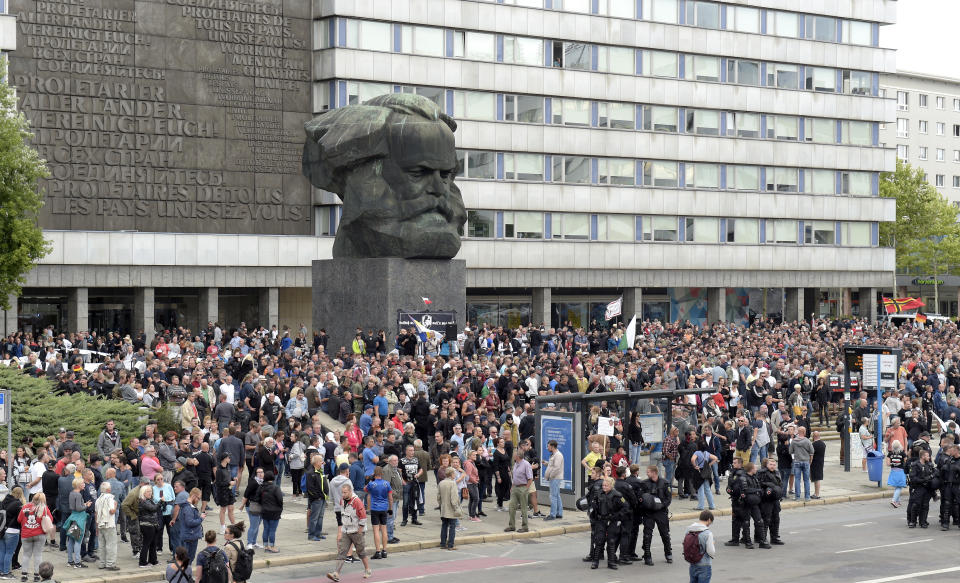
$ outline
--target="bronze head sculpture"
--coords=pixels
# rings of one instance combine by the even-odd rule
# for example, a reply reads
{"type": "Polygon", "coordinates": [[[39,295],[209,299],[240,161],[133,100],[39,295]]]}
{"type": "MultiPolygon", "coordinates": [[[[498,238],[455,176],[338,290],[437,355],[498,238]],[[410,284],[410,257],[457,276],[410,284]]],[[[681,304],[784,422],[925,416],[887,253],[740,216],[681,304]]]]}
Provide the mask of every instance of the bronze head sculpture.
{"type": "Polygon", "coordinates": [[[390,94],[377,97],[360,105],[348,106],[325,113],[305,124],[306,139],[303,158],[303,172],[314,186],[337,194],[343,202],[343,210],[333,249],[334,258],[400,257],[405,258],[453,258],[460,248],[459,230],[466,221],[466,213],[461,194],[454,182],[458,164],[454,142],[455,122],[427,98],[411,94],[390,94]]]}

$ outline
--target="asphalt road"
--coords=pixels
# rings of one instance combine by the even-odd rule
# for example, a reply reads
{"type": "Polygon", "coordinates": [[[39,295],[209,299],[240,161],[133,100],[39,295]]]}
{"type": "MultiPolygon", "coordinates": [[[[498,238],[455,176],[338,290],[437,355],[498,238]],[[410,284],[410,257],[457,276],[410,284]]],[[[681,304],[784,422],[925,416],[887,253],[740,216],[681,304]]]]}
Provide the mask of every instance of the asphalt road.
{"type": "MultiPolygon", "coordinates": [[[[883,583],[899,581],[960,581],[960,530],[940,531],[931,508],[931,529],[907,529],[904,508],[895,511],[885,499],[872,501],[813,507],[782,513],[781,534],[787,545],[769,550],[722,547],[730,535],[729,517],[720,517],[712,527],[718,542],[718,555],[714,561],[713,581],[763,581],[804,581],[858,583],[883,583]]],[[[372,561],[374,576],[366,581],[383,583],[415,580],[427,583],[456,580],[569,583],[614,583],[650,577],[655,581],[682,581],[687,579],[687,565],[682,557],[682,535],[688,523],[671,523],[675,563],[665,564],[658,537],[654,537],[653,553],[655,566],[622,566],[616,571],[605,569],[591,570],[580,558],[587,553],[587,535],[570,535],[497,544],[463,545],[456,551],[433,550],[392,554],[385,560],[372,561]]],[[[253,575],[257,583],[319,583],[327,580],[324,574],[334,566],[330,562],[259,570],[253,575]]],[[[360,583],[362,568],[358,563],[345,565],[341,578],[345,583],[360,583]]],[[[368,549],[373,547],[368,535],[368,549]]]]}

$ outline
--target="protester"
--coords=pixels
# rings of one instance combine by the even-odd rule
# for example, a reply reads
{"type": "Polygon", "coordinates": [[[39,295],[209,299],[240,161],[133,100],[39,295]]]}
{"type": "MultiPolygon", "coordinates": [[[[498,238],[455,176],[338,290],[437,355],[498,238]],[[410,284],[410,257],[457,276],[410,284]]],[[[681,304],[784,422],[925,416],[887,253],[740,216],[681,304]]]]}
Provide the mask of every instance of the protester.
{"type": "Polygon", "coordinates": [[[349,555],[351,547],[355,548],[358,555],[364,566],[363,578],[368,578],[373,575],[365,549],[364,538],[364,526],[366,518],[366,511],[363,503],[354,492],[352,484],[344,483],[341,487],[341,495],[343,502],[343,508],[338,525],[338,552],[335,570],[327,573],[327,577],[335,582],[340,581],[340,575],[344,563],[349,555]]]}
{"type": "Polygon", "coordinates": [[[716,550],[713,533],[709,528],[715,518],[709,510],[705,510],[700,513],[699,520],[691,525],[686,532],[684,542],[684,557],[690,563],[689,570],[689,583],[710,583],[712,575],[712,561],[716,554],[716,550]],[[696,537],[696,551],[687,556],[687,537],[696,537]]]}

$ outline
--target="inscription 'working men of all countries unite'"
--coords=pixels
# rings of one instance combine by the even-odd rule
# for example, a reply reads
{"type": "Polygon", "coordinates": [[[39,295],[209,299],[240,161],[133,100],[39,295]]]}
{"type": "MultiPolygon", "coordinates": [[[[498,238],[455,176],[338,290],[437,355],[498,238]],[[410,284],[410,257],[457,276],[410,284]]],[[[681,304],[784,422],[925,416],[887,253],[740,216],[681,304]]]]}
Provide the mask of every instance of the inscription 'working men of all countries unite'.
{"type": "MultiPolygon", "coordinates": [[[[52,178],[46,182],[49,212],[55,214],[214,219],[309,221],[308,206],[285,205],[281,188],[254,188],[252,177],[231,185],[244,172],[299,175],[300,135],[284,127],[284,94],[299,95],[303,118],[309,117],[309,45],[295,29],[298,23],[283,15],[279,5],[233,0],[156,0],[152,2],[130,2],[119,8],[88,6],[85,0],[11,0],[18,17],[18,51],[12,55],[11,76],[20,97],[20,105],[33,125],[35,146],[48,161],[52,178]],[[150,4],[175,5],[175,15],[197,30],[196,39],[216,46],[225,57],[225,66],[198,68],[199,77],[226,116],[197,115],[198,108],[169,100],[166,69],[150,67],[151,59],[136,60],[136,51],[161,51],[162,39],[142,31],[151,29],[138,24],[138,6],[150,4]],[[228,139],[223,158],[203,161],[204,169],[192,170],[198,156],[194,138],[224,139],[230,132],[219,122],[224,118],[240,139],[228,139]],[[18,67],[18,59],[30,59],[30,65],[18,67]]],[[[178,69],[189,68],[190,62],[175,64],[178,69]]]]}

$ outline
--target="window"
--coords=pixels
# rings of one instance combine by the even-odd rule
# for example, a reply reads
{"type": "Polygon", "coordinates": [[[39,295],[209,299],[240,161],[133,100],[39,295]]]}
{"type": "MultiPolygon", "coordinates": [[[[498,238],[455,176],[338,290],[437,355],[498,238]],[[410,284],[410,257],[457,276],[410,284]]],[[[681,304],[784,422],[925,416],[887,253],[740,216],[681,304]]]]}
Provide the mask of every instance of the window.
{"type": "Polygon", "coordinates": [[[918,149],[918,158],[921,160],[926,160],[927,158],[927,147],[925,146],[919,146],[918,149]]]}
{"type": "Polygon", "coordinates": [[[805,141],[817,143],[835,143],[835,132],[836,124],[834,120],[821,118],[805,118],[804,122],[805,126],[805,141]]]}
{"type": "Polygon", "coordinates": [[[346,19],[346,33],[345,46],[349,48],[379,51],[392,51],[392,25],[388,23],[346,19]]]}
{"type": "Polygon", "coordinates": [[[871,177],[871,173],[867,172],[841,172],[841,194],[857,196],[868,196],[872,195],[871,177]]]}
{"type": "Polygon", "coordinates": [[[797,226],[796,221],[792,220],[774,219],[776,220],[768,219],[766,222],[766,243],[793,244],[797,244],[797,226]]]}
{"type": "Polygon", "coordinates": [[[543,227],[543,214],[538,212],[504,212],[504,238],[532,239],[542,239],[544,230],[543,227]]]}
{"type": "Polygon", "coordinates": [[[635,182],[636,165],[634,159],[623,159],[614,158],[610,159],[600,159],[598,162],[600,184],[623,185],[633,186],[635,182]]]}
{"type": "Polygon", "coordinates": [[[923,108],[927,108],[927,103],[928,95],[926,94],[920,94],[918,95],[919,99],[919,107],[923,108]]]}
{"type": "Polygon", "coordinates": [[[872,122],[848,121],[842,121],[841,132],[843,144],[865,146],[871,146],[873,141],[872,132],[872,122]]]}
{"type": "Polygon", "coordinates": [[[732,165],[728,166],[727,177],[727,188],[735,190],[759,190],[759,168],[756,166],[736,166],[732,165]]]}
{"type": "Polygon", "coordinates": [[[733,218],[726,219],[726,242],[730,243],[745,244],[759,244],[759,220],[755,219],[733,218]]]}
{"type": "Polygon", "coordinates": [[[712,2],[705,2],[698,0],[687,0],[686,5],[686,24],[704,28],[709,28],[716,29],[720,28],[720,5],[712,2]]]}
{"type": "MultiPolygon", "coordinates": [[[[898,159],[905,161],[909,159],[909,145],[899,144],[897,146],[897,155],[898,159]]],[[[959,150],[954,152],[960,152],[959,150]]]]}
{"type": "Polygon", "coordinates": [[[601,102],[598,107],[599,113],[599,118],[598,123],[599,127],[615,129],[635,129],[636,126],[635,121],[636,108],[633,104],[601,102]]]}
{"type": "Polygon", "coordinates": [[[684,57],[685,59],[685,74],[687,79],[702,81],[712,81],[716,82],[720,81],[720,61],[719,57],[714,57],[698,55],[688,55],[684,57]]]}
{"type": "Polygon", "coordinates": [[[918,123],[918,129],[920,133],[924,134],[928,133],[928,122],[925,120],[919,120],[918,123]]]}
{"type": "Polygon", "coordinates": [[[902,91],[897,91],[897,109],[901,111],[907,111],[909,106],[909,93],[902,91]]]}
{"type": "Polygon", "coordinates": [[[760,114],[739,112],[724,112],[727,120],[726,135],[740,137],[751,137],[755,138],[760,137],[760,114]]]}
{"type": "Polygon", "coordinates": [[[591,4],[590,0],[562,0],[558,1],[555,1],[553,5],[554,9],[563,10],[571,12],[575,12],[590,13],[591,4]]]}
{"type": "Polygon", "coordinates": [[[644,50],[642,53],[642,71],[645,76],[675,78],[678,76],[678,55],[674,53],[659,51],[644,50]]]}
{"type": "Polygon", "coordinates": [[[514,121],[524,123],[544,123],[544,98],[539,96],[513,95],[505,95],[505,107],[504,118],[508,121],[514,121]]]}
{"type": "Polygon", "coordinates": [[[872,27],[870,23],[861,21],[845,21],[842,21],[842,40],[847,43],[852,44],[869,46],[873,44],[872,39],[872,27]]]}
{"type": "Polygon", "coordinates": [[[944,175],[940,174],[936,174],[935,177],[935,186],[938,187],[943,187],[944,185],[944,175]]]}
{"type": "Polygon", "coordinates": [[[945,133],[945,123],[941,122],[936,122],[936,132],[938,136],[943,136],[945,133]]]}
{"type": "Polygon", "coordinates": [[[836,175],[834,170],[805,170],[805,185],[804,192],[814,194],[836,194],[836,175]]]}
{"type": "Polygon", "coordinates": [[[597,48],[598,52],[598,70],[613,73],[633,75],[636,71],[636,54],[635,49],[630,48],[612,47],[603,46],[597,48]]]}
{"type": "Polygon", "coordinates": [[[643,241],[678,241],[678,219],[675,217],[649,216],[643,218],[642,222],[643,226],[643,241]]]}
{"type": "Polygon", "coordinates": [[[378,96],[391,93],[393,88],[390,85],[386,84],[359,82],[347,82],[347,105],[357,105],[378,96]]]}
{"type": "Polygon", "coordinates": [[[484,151],[476,151],[458,150],[457,153],[461,168],[461,172],[458,176],[464,178],[493,180],[496,176],[496,156],[494,152],[484,151]]]}
{"type": "Polygon", "coordinates": [[[716,136],[720,134],[720,112],[712,110],[686,110],[686,132],[699,135],[711,135],[716,136]]]}
{"type": "Polygon", "coordinates": [[[574,42],[564,42],[554,41],[554,66],[568,69],[587,70],[591,70],[591,50],[592,46],[590,44],[574,42]],[[561,60],[557,63],[557,51],[558,47],[562,48],[561,60]]]}
{"type": "Polygon", "coordinates": [[[643,129],[647,130],[676,133],[677,132],[678,116],[677,108],[672,107],[654,106],[643,106],[642,111],[643,125],[643,129]]]}
{"type": "Polygon", "coordinates": [[[960,137],[960,124],[954,124],[953,127],[953,136],[956,137],[960,137]]]}
{"type": "Polygon", "coordinates": [[[706,243],[717,243],[719,239],[719,219],[715,218],[697,217],[687,217],[685,220],[685,239],[687,242],[706,243]]]}
{"type": "Polygon", "coordinates": [[[551,103],[552,109],[552,124],[576,126],[590,126],[590,102],[586,100],[574,99],[553,99],[551,103]]]}
{"type": "MultiPolygon", "coordinates": [[[[313,27],[314,31],[313,38],[314,39],[313,50],[318,50],[332,48],[335,44],[335,40],[330,33],[331,28],[329,19],[314,20],[313,27]]],[[[0,14],[5,13],[4,5],[6,0],[0,0],[0,14]]]]}
{"type": "Polygon", "coordinates": [[[960,99],[953,99],[953,107],[954,111],[960,111],[960,99]]]}
{"type": "Polygon", "coordinates": [[[492,121],[496,121],[496,94],[487,92],[463,91],[454,91],[454,114],[459,118],[492,121]]]}
{"type": "Polygon", "coordinates": [[[799,65],[771,63],[767,65],[767,78],[766,85],[780,88],[795,89],[799,88],[799,65]]]}
{"type": "Polygon", "coordinates": [[[503,3],[510,5],[514,5],[523,7],[542,8],[544,7],[543,0],[503,0],[503,3]]]}
{"type": "Polygon", "coordinates": [[[937,96],[936,99],[936,108],[941,110],[945,108],[945,98],[941,96],[937,96]]]}
{"type": "Polygon", "coordinates": [[[945,150],[941,148],[937,148],[936,151],[936,161],[941,162],[945,161],[945,150]]]}
{"type": "Polygon", "coordinates": [[[835,242],[835,223],[828,221],[808,221],[804,223],[804,240],[805,244],[822,245],[833,245],[835,242]]]}
{"type": "Polygon", "coordinates": [[[717,164],[701,163],[687,163],[685,166],[685,185],[689,188],[704,188],[715,189],[720,187],[719,167],[717,164]]]}
{"type": "Polygon", "coordinates": [[[837,38],[837,22],[835,18],[816,15],[805,15],[805,38],[826,42],[836,42],[837,38]]]}
{"type": "Polygon", "coordinates": [[[799,32],[800,16],[796,13],[776,11],[768,11],[767,30],[767,34],[778,36],[791,37],[795,38],[799,37],[799,32]]]}
{"type": "Polygon", "coordinates": [[[956,188],[960,188],[960,176],[954,175],[953,178],[953,187],[956,188]]]}
{"type": "MultiPolygon", "coordinates": [[[[440,57],[444,56],[444,30],[440,28],[404,25],[401,28],[401,52],[411,54],[440,57]]],[[[485,36],[477,34],[478,37],[485,36]]]]}
{"type": "Polygon", "coordinates": [[[339,205],[323,205],[314,207],[315,227],[315,236],[331,236],[335,235],[336,227],[336,220],[339,205]]]}
{"type": "Polygon", "coordinates": [[[748,61],[736,59],[727,59],[727,82],[736,84],[756,86],[760,84],[760,66],[758,61],[748,61]]]}
{"type": "Polygon", "coordinates": [[[575,156],[561,156],[557,155],[552,157],[552,181],[557,182],[580,184],[590,184],[590,158],[575,156]]]}
{"type": "Polygon", "coordinates": [[[490,34],[473,32],[454,31],[454,52],[452,56],[487,62],[491,62],[495,61],[496,55],[496,40],[494,35],[490,34]]]}
{"type": "Polygon", "coordinates": [[[841,241],[844,246],[866,247],[871,245],[871,227],[870,223],[864,222],[841,222],[841,241]]]}
{"type": "Polygon", "coordinates": [[[790,140],[797,141],[799,136],[798,125],[799,118],[794,116],[767,116],[767,139],[790,140]]]}
{"type": "Polygon", "coordinates": [[[474,238],[493,238],[495,235],[496,215],[495,211],[485,210],[469,210],[467,213],[467,230],[466,228],[467,237],[474,238]]]}
{"type": "Polygon", "coordinates": [[[844,94],[863,95],[872,95],[872,73],[862,71],[842,70],[842,88],[844,94]]]}
{"type": "Polygon", "coordinates": [[[425,97],[433,102],[443,111],[446,109],[445,104],[445,90],[441,88],[416,86],[401,86],[401,93],[415,94],[425,97]]]}
{"type": "Polygon", "coordinates": [[[645,19],[659,22],[674,23],[678,22],[678,0],[644,0],[643,7],[643,14],[645,19]]]}
{"type": "Polygon", "coordinates": [[[908,119],[902,118],[897,118],[897,137],[902,137],[904,138],[909,137],[909,132],[908,119]]]}
{"type": "Polygon", "coordinates": [[[954,162],[960,162],[960,150],[954,150],[954,162]]]}
{"type": "Polygon", "coordinates": [[[562,213],[552,213],[552,235],[554,239],[581,240],[588,240],[590,236],[590,216],[586,214],[562,213]]]}
{"type": "Polygon", "coordinates": [[[505,171],[504,174],[505,179],[510,180],[541,182],[544,180],[544,160],[543,155],[539,154],[517,153],[505,153],[504,158],[505,171]]]}
{"type": "Polygon", "coordinates": [[[645,186],[668,187],[678,187],[678,162],[654,161],[645,161],[643,164],[643,183],[645,186]]]}
{"type": "Polygon", "coordinates": [[[542,40],[533,38],[509,36],[504,36],[504,62],[514,64],[536,66],[543,66],[544,60],[543,52],[544,44],[542,40]]]}
{"type": "Polygon", "coordinates": [[[798,172],[796,168],[768,167],[766,170],[766,190],[778,192],[798,192],[798,172]]]}
{"type": "Polygon", "coordinates": [[[806,67],[805,72],[805,85],[806,89],[820,92],[836,92],[836,70],[831,68],[815,67],[806,67]]]}
{"type": "Polygon", "coordinates": [[[754,8],[728,5],[727,10],[727,29],[741,32],[758,34],[761,30],[760,23],[760,9],[754,8]]]}
{"type": "Polygon", "coordinates": [[[600,215],[598,218],[598,239],[602,241],[617,241],[624,242],[636,240],[636,218],[632,215],[600,215]]]}
{"type": "Polygon", "coordinates": [[[599,14],[615,17],[624,18],[635,18],[635,0],[600,0],[599,5],[599,14]]]}

